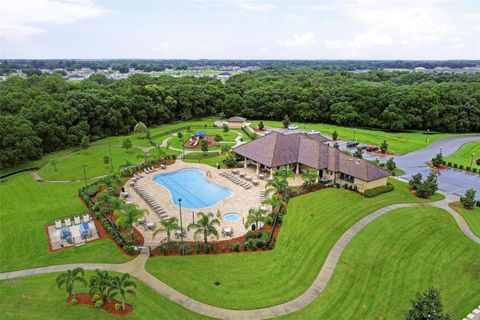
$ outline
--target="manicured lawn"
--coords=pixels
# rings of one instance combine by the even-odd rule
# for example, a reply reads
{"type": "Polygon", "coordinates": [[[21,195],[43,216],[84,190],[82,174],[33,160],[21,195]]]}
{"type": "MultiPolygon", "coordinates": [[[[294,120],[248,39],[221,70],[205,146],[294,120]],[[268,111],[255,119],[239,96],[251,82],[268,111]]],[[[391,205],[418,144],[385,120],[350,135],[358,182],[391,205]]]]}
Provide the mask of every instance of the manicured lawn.
{"type": "Polygon", "coordinates": [[[438,288],[441,294],[444,310],[450,314],[452,319],[462,319],[478,305],[480,289],[480,246],[469,239],[462,233],[451,216],[442,209],[430,207],[398,209],[374,221],[353,238],[342,255],[332,278],[325,290],[313,303],[301,310],[283,317],[289,319],[331,319],[335,318],[344,319],[405,319],[404,313],[411,307],[409,301],[417,292],[422,291],[431,286],[438,288]]]}
{"type": "MultiPolygon", "coordinates": [[[[0,281],[0,301],[1,319],[9,320],[58,319],[120,319],[111,315],[102,309],[97,309],[90,306],[81,305],[73,306],[66,303],[67,293],[57,288],[55,281],[57,274],[46,274],[29,277],[0,281]]],[[[123,319],[206,319],[205,317],[187,310],[157,293],[138,280],[133,279],[137,285],[137,297],[128,297],[127,302],[133,303],[133,313],[123,319]]],[[[79,287],[79,292],[87,292],[88,289],[79,287]]],[[[91,272],[87,272],[87,278],[91,272]]]]}
{"type": "MultiPolygon", "coordinates": [[[[314,129],[319,131],[323,134],[330,135],[336,130],[339,135],[339,139],[348,141],[354,139],[354,132],[355,134],[355,139],[361,143],[379,145],[385,140],[386,140],[389,145],[389,150],[398,154],[402,154],[414,151],[422,148],[437,140],[452,136],[461,135],[457,134],[438,133],[426,135],[422,132],[390,132],[378,130],[361,129],[357,128],[356,130],[351,127],[345,127],[327,124],[315,123],[317,124],[308,123],[306,127],[309,130],[314,129]]],[[[282,123],[277,121],[264,121],[265,126],[276,127],[283,127],[282,123]]],[[[296,123],[301,129],[305,129],[305,125],[296,123]]],[[[256,126],[259,121],[253,121],[256,126]]]]}
{"type": "MultiPolygon", "coordinates": [[[[353,192],[340,189],[329,188],[292,199],[274,250],[264,252],[221,255],[207,255],[180,257],[155,257],[147,261],[147,270],[169,285],[195,299],[214,305],[228,308],[241,309],[259,308],[278,304],[296,298],[309,287],[317,275],[329,251],[340,236],[357,221],[375,210],[390,204],[404,202],[420,202],[424,200],[411,196],[405,183],[390,179],[396,187],[392,192],[368,199],[353,192]],[[215,285],[216,280],[220,282],[220,286],[215,285]]],[[[439,194],[431,200],[443,198],[439,194]]]]}
{"type": "Polygon", "coordinates": [[[472,168],[476,168],[480,171],[480,166],[475,163],[480,157],[480,142],[472,142],[463,145],[458,151],[449,156],[445,158],[445,161],[458,164],[458,165],[462,165],[465,167],[470,167],[472,164],[472,168]],[[476,154],[473,158],[473,163],[472,160],[472,154],[476,154]]]}
{"type": "Polygon", "coordinates": [[[208,165],[215,167],[218,162],[222,168],[226,167],[223,161],[226,157],[226,155],[221,154],[217,152],[210,152],[205,155],[203,152],[194,152],[196,153],[191,153],[187,154],[183,161],[187,162],[196,163],[200,163],[208,165]]]}
{"type": "Polygon", "coordinates": [[[449,204],[452,208],[461,214],[466,221],[468,225],[475,235],[476,234],[479,238],[480,236],[480,209],[479,207],[475,207],[472,209],[467,209],[463,207],[460,202],[454,202],[450,204],[449,204]]]}
{"type": "Polygon", "coordinates": [[[48,241],[44,229],[46,225],[51,224],[58,218],[75,215],[86,211],[76,194],[82,183],[41,183],[33,181],[28,173],[21,173],[8,178],[0,184],[0,272],[38,267],[48,265],[81,262],[103,262],[120,263],[128,261],[129,257],[123,255],[110,240],[99,240],[79,247],[69,248],[52,253],[48,253],[48,241]]]}
{"type": "MultiPolygon", "coordinates": [[[[81,149],[67,155],[63,158],[57,159],[56,170],[51,162],[47,165],[39,170],[39,176],[48,180],[71,180],[84,179],[83,164],[87,164],[86,173],[88,178],[102,175],[110,173],[111,168],[111,164],[106,164],[102,161],[104,156],[109,156],[109,150],[107,145],[96,145],[85,149],[81,149]]],[[[111,146],[111,150],[114,168],[116,169],[123,165],[128,161],[133,164],[141,161],[144,154],[140,149],[132,148],[127,151],[119,146],[111,146]]]]}

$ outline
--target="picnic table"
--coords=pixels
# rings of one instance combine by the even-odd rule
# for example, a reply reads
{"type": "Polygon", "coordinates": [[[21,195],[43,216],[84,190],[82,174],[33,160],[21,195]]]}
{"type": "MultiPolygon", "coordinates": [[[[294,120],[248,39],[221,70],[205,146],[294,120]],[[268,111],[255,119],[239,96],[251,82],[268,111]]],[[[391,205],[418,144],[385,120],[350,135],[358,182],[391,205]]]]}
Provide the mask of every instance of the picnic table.
{"type": "Polygon", "coordinates": [[[224,227],[226,228],[223,228],[222,233],[225,235],[231,236],[233,235],[233,231],[232,228],[228,227],[224,227]]]}
{"type": "Polygon", "coordinates": [[[155,228],[155,224],[152,222],[148,222],[146,225],[148,229],[153,230],[155,228]]]}

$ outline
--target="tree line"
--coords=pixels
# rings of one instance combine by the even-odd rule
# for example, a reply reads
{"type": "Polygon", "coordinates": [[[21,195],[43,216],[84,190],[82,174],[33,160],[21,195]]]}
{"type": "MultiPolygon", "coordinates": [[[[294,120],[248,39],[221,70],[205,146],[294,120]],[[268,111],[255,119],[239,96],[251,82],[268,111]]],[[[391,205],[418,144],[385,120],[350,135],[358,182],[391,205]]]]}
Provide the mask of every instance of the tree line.
{"type": "Polygon", "coordinates": [[[151,77],[147,75],[136,75],[120,80],[112,80],[98,74],[80,82],[65,81],[60,74],[46,75],[33,75],[26,78],[11,77],[0,83],[0,167],[9,167],[26,160],[36,159],[47,153],[70,146],[79,145],[85,136],[91,141],[108,136],[130,133],[138,122],[151,126],[179,120],[185,120],[207,116],[227,116],[240,115],[252,119],[282,120],[286,116],[295,121],[321,122],[350,126],[370,127],[398,131],[411,129],[450,132],[480,132],[480,75],[428,74],[378,71],[358,74],[349,72],[311,69],[274,68],[234,75],[225,84],[214,79],[189,77],[175,78],[169,76],[151,77]]]}

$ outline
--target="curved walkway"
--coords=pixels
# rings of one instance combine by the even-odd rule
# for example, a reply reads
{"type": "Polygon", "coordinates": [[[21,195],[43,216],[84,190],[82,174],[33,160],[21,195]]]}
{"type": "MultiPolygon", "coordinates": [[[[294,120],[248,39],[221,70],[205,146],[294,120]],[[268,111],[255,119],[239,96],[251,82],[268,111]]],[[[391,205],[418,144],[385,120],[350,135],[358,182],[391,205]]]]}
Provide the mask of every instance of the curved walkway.
{"type": "Polygon", "coordinates": [[[319,296],[328,284],[334,272],[335,268],[342,253],[354,236],[370,223],[380,217],[398,208],[428,206],[434,206],[445,210],[453,216],[462,232],[473,241],[480,244],[480,238],[473,234],[462,216],[447,205],[452,199],[448,197],[443,200],[430,203],[406,203],[390,205],[377,210],[363,218],[348,229],[337,241],[330,251],[319,273],[313,283],[303,294],[292,300],[275,306],[252,310],[233,310],[216,307],[197,301],[170,287],[146,271],[144,266],[149,255],[141,254],[136,258],[124,264],[111,264],[93,263],[58,265],[10,272],[0,273],[0,280],[33,275],[63,271],[77,267],[81,267],[87,270],[102,269],[114,272],[127,272],[140,280],[165,297],[192,311],[211,317],[225,319],[264,319],[284,315],[298,310],[308,305],[319,296]]]}

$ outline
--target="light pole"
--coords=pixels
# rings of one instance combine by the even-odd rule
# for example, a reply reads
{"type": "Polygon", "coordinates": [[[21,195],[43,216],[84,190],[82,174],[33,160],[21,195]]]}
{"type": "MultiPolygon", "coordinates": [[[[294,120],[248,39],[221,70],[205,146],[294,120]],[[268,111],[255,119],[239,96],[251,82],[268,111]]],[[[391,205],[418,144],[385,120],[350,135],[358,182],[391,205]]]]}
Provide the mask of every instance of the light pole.
{"type": "Polygon", "coordinates": [[[184,240],[183,230],[183,226],[182,213],[181,208],[182,210],[181,202],[182,204],[182,198],[178,198],[179,206],[180,223],[181,233],[180,233],[182,244],[184,240]]]}
{"type": "Polygon", "coordinates": [[[440,154],[442,154],[443,146],[440,146],[440,154]]]}
{"type": "Polygon", "coordinates": [[[88,166],[87,164],[83,164],[84,177],[85,183],[85,188],[87,188],[87,180],[86,171],[86,167],[88,166]]]}
{"type": "Polygon", "coordinates": [[[304,121],[305,131],[307,128],[307,122],[306,124],[307,119],[305,116],[304,121]]]}
{"type": "Polygon", "coordinates": [[[473,163],[475,155],[475,153],[472,153],[471,164],[470,163],[470,168],[473,168],[473,163]]]}
{"type": "Polygon", "coordinates": [[[194,225],[195,221],[195,217],[193,216],[195,216],[195,212],[193,210],[192,213],[192,220],[194,225]]]}
{"type": "Polygon", "coordinates": [[[113,161],[111,151],[111,145],[109,143],[108,147],[109,149],[109,153],[110,159],[111,167],[112,173],[114,169],[113,168],[113,161]]]}

